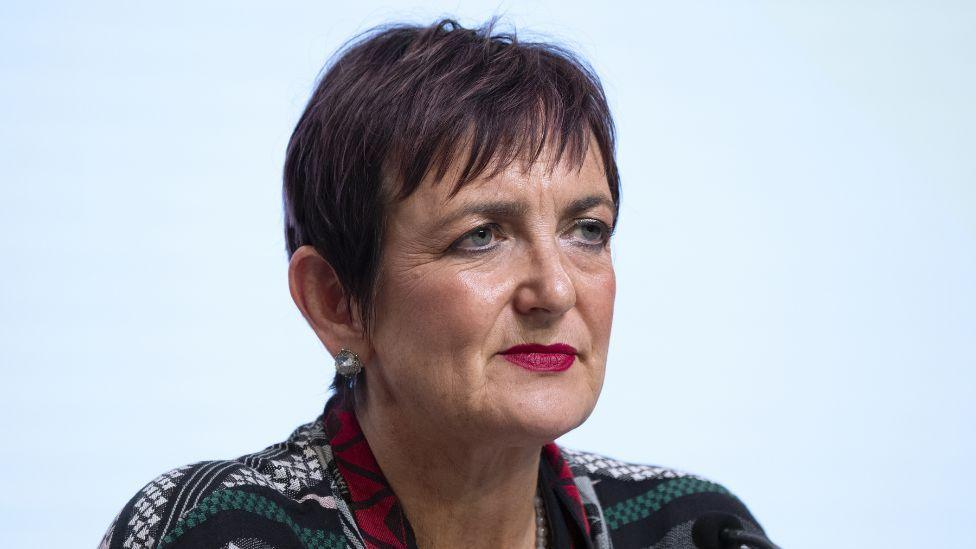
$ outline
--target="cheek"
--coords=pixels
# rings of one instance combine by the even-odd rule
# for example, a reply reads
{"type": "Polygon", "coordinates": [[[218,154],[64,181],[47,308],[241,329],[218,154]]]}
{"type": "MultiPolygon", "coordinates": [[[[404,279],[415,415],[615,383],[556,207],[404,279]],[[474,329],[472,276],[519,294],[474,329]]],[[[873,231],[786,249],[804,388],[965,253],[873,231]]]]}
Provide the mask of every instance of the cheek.
{"type": "Polygon", "coordinates": [[[615,273],[611,264],[605,268],[589,272],[582,280],[583,284],[581,300],[581,305],[587,312],[588,320],[595,334],[604,333],[608,338],[613,314],[616,290],[616,284],[615,273]]]}
{"type": "Polygon", "coordinates": [[[377,333],[377,352],[385,367],[385,378],[391,392],[413,396],[405,397],[433,414],[444,414],[446,409],[464,409],[468,406],[457,406],[458,399],[467,400],[486,384],[485,358],[495,350],[490,346],[498,339],[494,329],[504,297],[504,282],[499,282],[486,274],[468,271],[447,270],[436,273],[429,272],[408,285],[394,284],[388,287],[390,296],[399,296],[382,304],[388,313],[384,329],[377,333]]]}
{"type": "MultiPolygon", "coordinates": [[[[409,338],[416,355],[449,354],[456,358],[481,353],[489,336],[507,290],[507,284],[504,278],[471,271],[446,270],[442,272],[430,272],[412,277],[399,277],[400,282],[386,285],[387,294],[393,297],[377,304],[390,313],[389,326],[395,333],[389,334],[398,339],[389,343],[402,346],[402,338],[409,338]]],[[[423,360],[423,356],[413,356],[410,361],[423,360]]]]}

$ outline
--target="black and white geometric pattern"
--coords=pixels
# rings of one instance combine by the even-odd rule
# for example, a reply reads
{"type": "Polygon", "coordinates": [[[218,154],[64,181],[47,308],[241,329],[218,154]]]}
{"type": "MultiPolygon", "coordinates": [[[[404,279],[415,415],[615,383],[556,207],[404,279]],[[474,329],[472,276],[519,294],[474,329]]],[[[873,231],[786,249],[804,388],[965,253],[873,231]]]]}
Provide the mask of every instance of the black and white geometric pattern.
{"type": "Polygon", "coordinates": [[[696,475],[673,469],[659,466],[638,464],[625,462],[597,454],[566,448],[561,448],[563,454],[574,473],[584,472],[589,475],[596,475],[621,480],[640,481],[652,479],[667,479],[683,477],[701,478],[696,475]]]}
{"type": "Polygon", "coordinates": [[[275,547],[265,541],[254,538],[243,538],[230,542],[220,547],[220,549],[276,549],[275,547]]]}
{"type": "Polygon", "coordinates": [[[272,489],[276,489],[276,484],[264,477],[261,473],[254,469],[249,467],[241,467],[228,475],[221,483],[222,488],[232,488],[240,486],[264,486],[272,489]]]}
{"type": "Polygon", "coordinates": [[[217,489],[244,486],[264,486],[293,499],[326,480],[324,466],[315,449],[315,445],[324,443],[321,415],[317,420],[303,425],[294,430],[287,440],[270,446],[261,451],[240,456],[232,460],[218,460],[198,462],[180,467],[162,474],[145,485],[133,498],[134,503],[131,517],[123,526],[117,523],[119,516],[113,521],[99,546],[107,548],[117,536],[122,536],[124,549],[151,549],[188,513],[207,495],[217,489]]]}
{"type": "Polygon", "coordinates": [[[133,513],[125,528],[126,536],[122,545],[127,549],[149,549],[155,546],[155,542],[158,538],[159,525],[163,518],[161,514],[169,500],[170,493],[191,466],[187,465],[164,473],[148,483],[140,493],[133,507],[133,513]]]}

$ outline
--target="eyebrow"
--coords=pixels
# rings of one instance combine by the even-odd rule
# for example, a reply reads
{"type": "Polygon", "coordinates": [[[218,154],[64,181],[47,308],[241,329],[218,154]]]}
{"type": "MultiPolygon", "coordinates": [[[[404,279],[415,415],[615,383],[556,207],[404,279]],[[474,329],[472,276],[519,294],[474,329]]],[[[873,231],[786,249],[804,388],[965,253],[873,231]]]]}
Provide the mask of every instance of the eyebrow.
{"type": "MultiPolygon", "coordinates": [[[[440,225],[447,225],[471,215],[481,215],[487,217],[493,217],[510,219],[523,216],[529,211],[529,205],[524,202],[502,201],[492,201],[467,205],[440,221],[440,225]]],[[[604,195],[589,195],[573,201],[562,210],[563,217],[573,216],[600,205],[607,206],[612,212],[614,208],[613,202],[604,195]]]]}

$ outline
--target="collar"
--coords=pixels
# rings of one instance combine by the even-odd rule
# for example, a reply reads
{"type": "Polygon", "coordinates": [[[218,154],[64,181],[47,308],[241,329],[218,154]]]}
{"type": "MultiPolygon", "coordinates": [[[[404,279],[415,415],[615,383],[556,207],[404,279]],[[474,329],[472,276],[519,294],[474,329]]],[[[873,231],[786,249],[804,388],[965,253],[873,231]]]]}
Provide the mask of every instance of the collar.
{"type": "MultiPolygon", "coordinates": [[[[393,548],[413,549],[417,547],[416,539],[401,504],[386,480],[362,432],[352,406],[333,396],[326,404],[323,420],[325,433],[332,450],[336,466],[347,489],[341,495],[345,498],[368,548],[393,548]]],[[[558,446],[551,442],[541,448],[539,479],[549,525],[551,547],[591,548],[589,525],[579,492],[573,479],[573,475],[558,446]]]]}

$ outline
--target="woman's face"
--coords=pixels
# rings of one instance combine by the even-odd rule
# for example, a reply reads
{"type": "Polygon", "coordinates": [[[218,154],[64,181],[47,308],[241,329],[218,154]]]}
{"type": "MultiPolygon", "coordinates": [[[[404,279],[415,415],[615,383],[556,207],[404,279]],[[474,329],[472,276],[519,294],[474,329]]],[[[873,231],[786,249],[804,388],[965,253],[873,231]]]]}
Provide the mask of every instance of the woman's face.
{"type": "Polygon", "coordinates": [[[518,443],[551,441],[581,424],[593,410],[603,383],[615,294],[615,275],[607,239],[614,222],[610,190],[594,145],[579,172],[563,163],[547,176],[541,162],[522,174],[518,161],[495,178],[474,180],[449,200],[450,184],[424,181],[415,193],[390,209],[378,283],[372,357],[366,367],[367,406],[390,406],[402,412],[401,421],[431,429],[518,443]],[[513,346],[530,343],[571,345],[577,352],[569,368],[558,372],[532,370],[509,361],[501,354],[513,346]]]}

